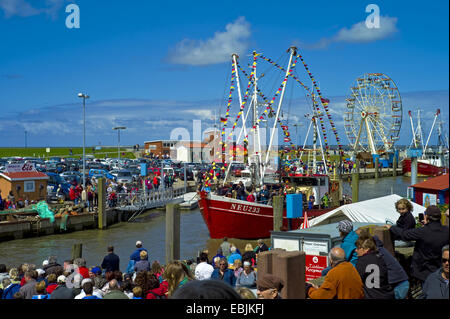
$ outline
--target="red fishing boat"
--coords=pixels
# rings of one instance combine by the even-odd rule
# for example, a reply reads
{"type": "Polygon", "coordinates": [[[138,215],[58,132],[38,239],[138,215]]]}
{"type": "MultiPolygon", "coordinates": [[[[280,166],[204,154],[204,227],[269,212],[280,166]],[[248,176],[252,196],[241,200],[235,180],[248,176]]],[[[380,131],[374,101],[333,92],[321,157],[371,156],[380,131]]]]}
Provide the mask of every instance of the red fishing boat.
{"type": "MultiPolygon", "coordinates": [[[[273,207],[269,205],[241,200],[212,194],[204,192],[199,192],[199,207],[210,234],[210,237],[214,239],[226,237],[244,239],[251,239],[266,238],[270,237],[270,233],[273,229],[273,207]]],[[[316,208],[320,200],[320,194],[329,194],[330,198],[338,198],[339,194],[339,183],[334,181],[329,183],[328,176],[290,176],[283,178],[284,182],[292,185],[291,188],[302,188],[302,191],[309,191],[316,199],[316,208]],[[300,180],[305,183],[299,184],[300,180]]],[[[284,208],[283,215],[283,229],[287,230],[292,229],[299,229],[303,221],[303,217],[290,219],[292,224],[289,226],[289,220],[286,216],[286,211],[284,208]]],[[[306,210],[309,219],[319,216],[335,208],[334,206],[329,208],[306,210]]],[[[337,199],[336,203],[339,204],[337,199]]]]}
{"type": "MultiPolygon", "coordinates": [[[[417,165],[417,175],[420,176],[437,176],[442,174],[447,170],[445,169],[447,168],[436,165],[431,164],[429,161],[419,159],[417,165]]],[[[402,161],[402,169],[403,175],[408,176],[412,175],[411,174],[411,158],[407,158],[402,161]]]]}

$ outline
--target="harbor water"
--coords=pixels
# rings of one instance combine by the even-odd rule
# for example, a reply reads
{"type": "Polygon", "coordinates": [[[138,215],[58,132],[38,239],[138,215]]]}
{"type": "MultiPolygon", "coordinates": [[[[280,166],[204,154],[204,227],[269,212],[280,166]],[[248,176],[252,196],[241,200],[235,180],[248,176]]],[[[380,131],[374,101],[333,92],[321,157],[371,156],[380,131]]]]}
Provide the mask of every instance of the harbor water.
{"type": "MultiPolygon", "coordinates": [[[[165,218],[164,211],[154,210],[148,212],[141,218],[135,222],[130,223],[124,222],[113,225],[104,230],[95,229],[76,232],[15,240],[0,243],[0,263],[4,263],[8,267],[17,266],[22,263],[32,263],[41,266],[43,261],[52,255],[57,256],[60,265],[66,259],[70,259],[72,246],[77,243],[83,243],[82,254],[86,260],[88,266],[100,265],[106,253],[107,246],[111,245],[115,247],[115,252],[120,258],[120,267],[122,271],[126,270],[130,254],[134,251],[136,241],[141,240],[149,253],[149,260],[156,260],[165,264],[165,218]]],[[[182,211],[180,216],[181,228],[180,259],[196,258],[198,252],[208,247],[211,242],[207,228],[198,209],[190,211],[182,211]]],[[[409,177],[398,176],[381,178],[377,180],[373,179],[360,180],[360,188],[359,193],[360,201],[383,196],[393,193],[402,196],[406,196],[406,191],[411,182],[409,177]]],[[[349,181],[344,181],[344,193],[351,195],[351,189],[349,181]]]]}

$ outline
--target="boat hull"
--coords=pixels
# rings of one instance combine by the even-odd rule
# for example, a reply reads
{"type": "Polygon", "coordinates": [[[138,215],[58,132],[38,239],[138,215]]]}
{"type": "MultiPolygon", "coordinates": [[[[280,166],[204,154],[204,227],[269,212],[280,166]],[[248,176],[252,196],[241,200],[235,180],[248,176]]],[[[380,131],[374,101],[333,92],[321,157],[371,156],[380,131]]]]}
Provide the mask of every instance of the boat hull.
{"type": "MultiPolygon", "coordinates": [[[[445,172],[445,168],[443,167],[439,167],[431,164],[425,163],[418,161],[417,168],[418,172],[417,173],[418,176],[436,176],[440,175],[445,172]]],[[[407,176],[411,176],[411,158],[407,158],[402,161],[402,169],[403,175],[407,176]]]]}
{"type": "MultiPolygon", "coordinates": [[[[227,237],[230,238],[249,239],[270,238],[270,233],[273,229],[273,208],[272,206],[249,202],[220,196],[210,195],[204,192],[200,193],[199,205],[203,218],[208,228],[211,238],[215,239],[227,237]]],[[[331,209],[316,209],[307,211],[308,218],[315,217],[331,210],[331,209]]],[[[303,217],[291,219],[291,229],[298,229],[303,221],[303,217]]],[[[289,220],[285,217],[287,212],[283,211],[283,230],[289,230],[289,220]]]]}

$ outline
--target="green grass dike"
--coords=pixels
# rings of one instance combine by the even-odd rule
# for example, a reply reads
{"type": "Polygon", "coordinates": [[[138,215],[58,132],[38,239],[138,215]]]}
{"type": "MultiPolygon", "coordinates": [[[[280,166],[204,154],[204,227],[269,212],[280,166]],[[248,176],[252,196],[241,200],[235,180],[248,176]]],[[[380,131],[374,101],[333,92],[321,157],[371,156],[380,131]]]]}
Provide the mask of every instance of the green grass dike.
{"type": "MultiPolygon", "coordinates": [[[[83,147],[50,147],[50,152],[47,152],[47,147],[35,148],[31,147],[25,148],[18,148],[0,148],[0,158],[9,157],[33,157],[48,158],[53,157],[76,158],[82,158],[83,151],[83,147]],[[72,150],[72,155],[70,155],[70,150],[72,150]]],[[[92,147],[85,147],[86,155],[93,155],[97,158],[103,158],[110,157],[117,158],[117,148],[103,148],[99,150],[93,150],[92,147]]],[[[129,158],[134,159],[135,157],[134,153],[123,150],[121,150],[121,158],[129,158]]]]}

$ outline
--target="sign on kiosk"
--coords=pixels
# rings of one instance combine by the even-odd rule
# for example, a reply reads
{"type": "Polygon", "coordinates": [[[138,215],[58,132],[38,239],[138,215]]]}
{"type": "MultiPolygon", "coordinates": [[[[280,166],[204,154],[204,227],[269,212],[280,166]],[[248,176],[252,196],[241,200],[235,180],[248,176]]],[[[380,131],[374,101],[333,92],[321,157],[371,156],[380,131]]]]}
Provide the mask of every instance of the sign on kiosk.
{"type": "Polygon", "coordinates": [[[321,274],[323,270],[327,267],[327,256],[323,256],[311,255],[306,254],[305,257],[305,281],[307,281],[318,278],[322,276],[321,274]]]}
{"type": "Polygon", "coordinates": [[[34,163],[20,163],[18,164],[7,164],[5,167],[6,172],[10,173],[25,172],[32,172],[36,171],[34,163]]]}
{"type": "Polygon", "coordinates": [[[324,241],[303,240],[303,250],[306,254],[305,259],[305,280],[307,281],[321,277],[321,273],[327,266],[328,242],[324,241]]]}

